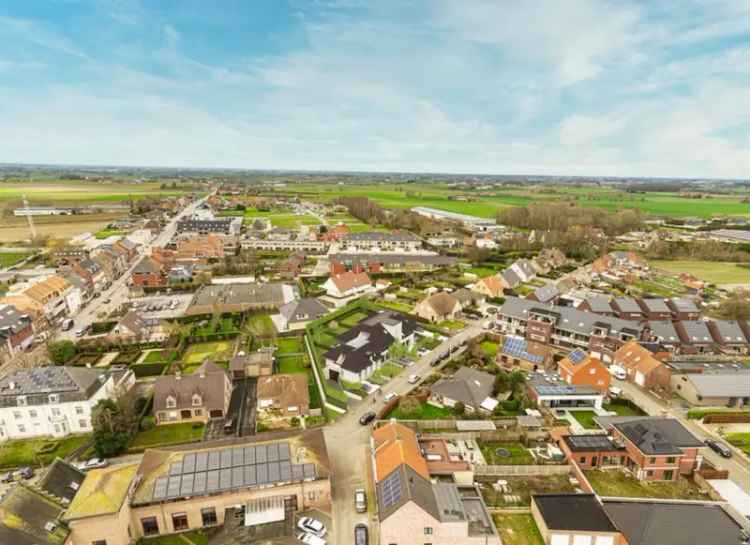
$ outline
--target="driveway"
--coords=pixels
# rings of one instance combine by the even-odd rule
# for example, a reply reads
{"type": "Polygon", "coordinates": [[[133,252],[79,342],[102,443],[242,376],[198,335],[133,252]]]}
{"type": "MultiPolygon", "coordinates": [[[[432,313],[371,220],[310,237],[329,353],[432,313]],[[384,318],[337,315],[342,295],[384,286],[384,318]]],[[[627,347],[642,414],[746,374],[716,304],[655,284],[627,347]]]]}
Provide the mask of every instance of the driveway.
{"type": "MultiPolygon", "coordinates": [[[[716,439],[727,444],[720,436],[712,433],[694,420],[686,418],[686,411],[682,408],[668,404],[643,390],[630,382],[613,379],[614,385],[623,389],[624,396],[632,400],[648,414],[652,416],[668,416],[677,419],[698,438],[704,441],[709,438],[716,439]]],[[[724,458],[708,448],[703,448],[704,458],[711,462],[717,468],[729,470],[731,479],[747,492],[750,493],[750,462],[737,453],[730,459],[724,458]]]]}

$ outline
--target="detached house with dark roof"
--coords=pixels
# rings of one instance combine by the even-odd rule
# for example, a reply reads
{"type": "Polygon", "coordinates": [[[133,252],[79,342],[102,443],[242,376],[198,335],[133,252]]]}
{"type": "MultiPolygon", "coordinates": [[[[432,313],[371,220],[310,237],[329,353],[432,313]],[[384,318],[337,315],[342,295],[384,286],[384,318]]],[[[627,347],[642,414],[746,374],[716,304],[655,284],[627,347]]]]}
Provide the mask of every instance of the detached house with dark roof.
{"type": "Polygon", "coordinates": [[[132,284],[141,287],[150,287],[161,286],[166,283],[163,265],[148,256],[144,256],[138,263],[134,269],[131,278],[132,284]]]}
{"type": "Polygon", "coordinates": [[[279,314],[271,316],[279,331],[287,331],[304,329],[308,323],[317,319],[328,313],[329,309],[317,299],[313,298],[303,298],[286,303],[279,308],[279,314]]]}
{"type": "Polygon", "coordinates": [[[223,418],[227,415],[232,389],[232,384],[225,370],[206,360],[194,373],[187,375],[178,374],[158,377],[154,384],[153,412],[158,425],[165,424],[189,422],[206,422],[212,418],[223,418]]]}
{"type": "Polygon", "coordinates": [[[21,312],[12,305],[0,303],[0,362],[4,361],[4,354],[8,357],[15,355],[18,351],[23,350],[30,346],[34,338],[34,333],[33,322],[30,316],[25,313],[21,312]]]}
{"type": "Polygon", "coordinates": [[[350,382],[360,382],[366,379],[387,361],[390,347],[399,342],[410,348],[414,346],[417,326],[416,322],[398,313],[382,311],[363,320],[338,338],[338,344],[324,354],[326,377],[335,381],[340,379],[350,382]]]}
{"type": "Polygon", "coordinates": [[[453,376],[441,378],[430,387],[430,401],[441,406],[454,407],[459,403],[463,404],[467,412],[473,413],[480,412],[487,414],[492,412],[498,404],[497,400],[492,397],[495,375],[467,367],[461,367],[453,376]]]}

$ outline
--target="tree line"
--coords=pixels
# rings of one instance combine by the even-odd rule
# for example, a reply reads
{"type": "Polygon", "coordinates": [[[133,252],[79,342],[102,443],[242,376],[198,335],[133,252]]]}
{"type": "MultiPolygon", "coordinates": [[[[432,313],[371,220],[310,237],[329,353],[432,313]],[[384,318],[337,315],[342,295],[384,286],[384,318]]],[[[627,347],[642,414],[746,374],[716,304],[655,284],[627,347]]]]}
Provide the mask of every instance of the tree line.
{"type": "Polygon", "coordinates": [[[497,218],[500,223],[522,229],[532,229],[550,232],[564,232],[574,227],[589,228],[598,228],[608,235],[617,235],[630,231],[640,229],[643,225],[643,212],[637,209],[626,209],[613,212],[598,208],[578,206],[574,203],[533,203],[523,207],[515,207],[503,209],[498,212],[497,218]]]}

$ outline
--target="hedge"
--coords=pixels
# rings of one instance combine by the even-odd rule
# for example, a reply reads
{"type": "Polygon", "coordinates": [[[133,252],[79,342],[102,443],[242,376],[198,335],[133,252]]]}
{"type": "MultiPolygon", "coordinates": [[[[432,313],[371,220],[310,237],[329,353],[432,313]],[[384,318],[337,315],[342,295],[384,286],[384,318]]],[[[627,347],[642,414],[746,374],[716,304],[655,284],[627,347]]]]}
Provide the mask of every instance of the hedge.
{"type": "Polygon", "coordinates": [[[161,375],[170,364],[166,362],[161,363],[147,363],[135,364],[130,367],[133,371],[136,377],[140,377],[157,376],[161,375]]]}

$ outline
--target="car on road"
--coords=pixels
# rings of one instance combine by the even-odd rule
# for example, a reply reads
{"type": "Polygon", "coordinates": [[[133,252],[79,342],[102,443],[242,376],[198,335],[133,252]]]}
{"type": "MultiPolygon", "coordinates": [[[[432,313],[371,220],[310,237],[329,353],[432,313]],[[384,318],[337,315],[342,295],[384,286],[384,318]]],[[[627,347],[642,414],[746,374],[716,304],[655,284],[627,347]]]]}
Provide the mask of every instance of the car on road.
{"type": "Polygon", "coordinates": [[[609,372],[616,378],[620,380],[627,380],[627,374],[626,370],[622,367],[617,365],[611,365],[609,368],[609,372]]]}
{"type": "Polygon", "coordinates": [[[301,542],[307,545],[326,545],[326,541],[319,537],[309,533],[302,532],[297,535],[297,539],[301,542]]]}
{"type": "Polygon", "coordinates": [[[7,472],[0,475],[0,482],[5,483],[10,483],[14,481],[14,477],[12,472],[7,472]]]}
{"type": "Polygon", "coordinates": [[[14,474],[21,478],[26,480],[30,479],[35,475],[34,470],[30,467],[26,466],[28,467],[22,467],[14,474]]]}
{"type": "Polygon", "coordinates": [[[375,412],[371,411],[369,411],[361,416],[359,420],[360,425],[367,425],[371,422],[376,418],[376,416],[375,412]]]}
{"type": "Polygon", "coordinates": [[[355,545],[368,545],[368,529],[366,525],[362,523],[356,525],[354,530],[355,534],[355,545]]]}
{"type": "Polygon", "coordinates": [[[718,441],[709,439],[704,442],[709,448],[721,456],[725,458],[732,458],[732,451],[724,444],[718,441]]]}
{"type": "Polygon", "coordinates": [[[87,471],[92,469],[103,468],[109,466],[109,462],[105,459],[95,457],[88,460],[79,464],[79,469],[83,471],[87,471]]]}
{"type": "Polygon", "coordinates": [[[355,508],[358,513],[363,513],[367,511],[367,501],[366,494],[364,488],[357,488],[354,494],[354,498],[355,508]]]}
{"type": "Polygon", "coordinates": [[[65,319],[62,324],[62,330],[64,331],[68,331],[74,327],[74,321],[71,319],[65,319]]]}
{"type": "Polygon", "coordinates": [[[487,307],[485,311],[487,315],[488,314],[492,315],[497,314],[497,313],[499,309],[496,307],[487,307]]]}
{"type": "Polygon", "coordinates": [[[304,532],[310,533],[316,536],[321,538],[325,536],[327,532],[326,526],[319,520],[311,517],[303,517],[299,519],[297,525],[298,529],[304,532]]]}
{"type": "Polygon", "coordinates": [[[413,385],[417,383],[418,383],[421,378],[419,375],[413,374],[408,377],[408,383],[413,385]]]}
{"type": "Polygon", "coordinates": [[[86,328],[81,328],[75,331],[75,335],[76,337],[80,337],[84,336],[86,330],[84,329],[86,328]]]}
{"type": "Polygon", "coordinates": [[[384,398],[383,398],[386,403],[390,401],[396,397],[398,395],[393,392],[389,392],[385,394],[384,398]]]}

